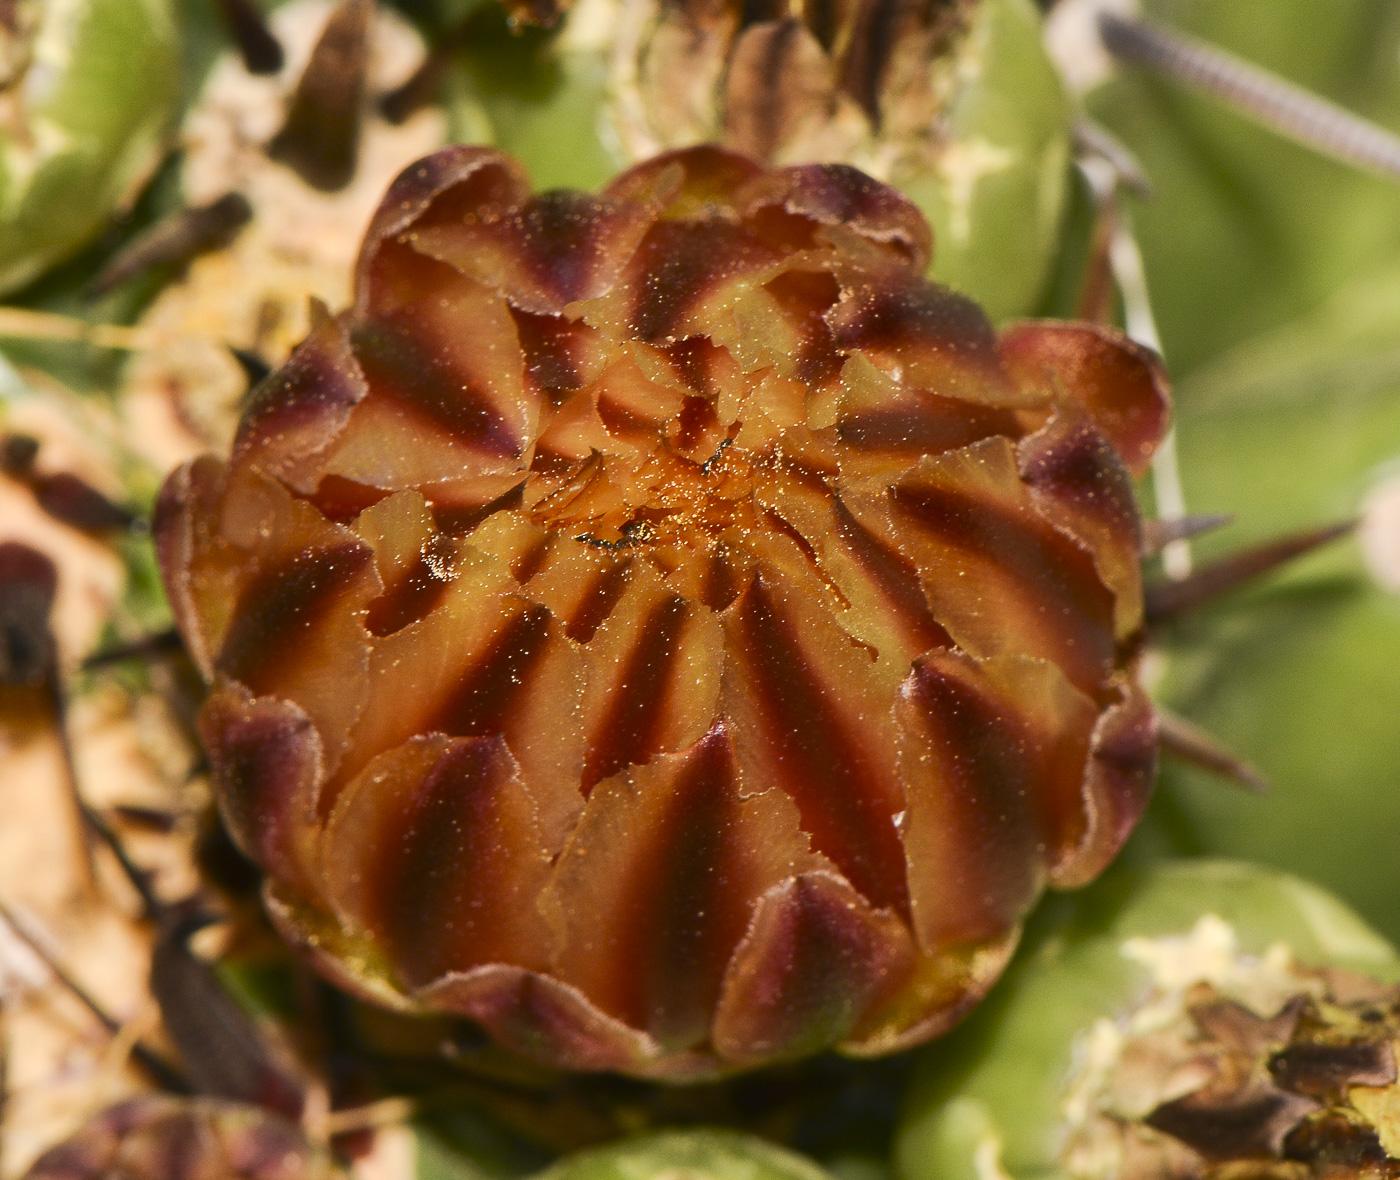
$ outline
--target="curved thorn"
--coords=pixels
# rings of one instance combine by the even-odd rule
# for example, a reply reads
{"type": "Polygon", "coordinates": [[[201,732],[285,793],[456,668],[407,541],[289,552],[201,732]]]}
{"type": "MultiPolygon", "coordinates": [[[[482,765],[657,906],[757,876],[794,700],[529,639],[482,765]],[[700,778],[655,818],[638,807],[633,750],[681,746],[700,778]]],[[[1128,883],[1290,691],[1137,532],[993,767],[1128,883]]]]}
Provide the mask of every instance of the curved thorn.
{"type": "Polygon", "coordinates": [[[1074,145],[1078,152],[1099,158],[1111,167],[1119,185],[1139,198],[1152,199],[1153,189],[1144,167],[1134,152],[1106,127],[1083,114],[1075,122],[1073,128],[1074,145]]]}
{"type": "Polygon", "coordinates": [[[1115,57],[1154,69],[1210,93],[1280,134],[1346,164],[1400,179],[1400,136],[1274,74],[1234,56],[1148,21],[1104,13],[1099,16],[1099,32],[1105,46],[1115,57]]]}
{"type": "Polygon", "coordinates": [[[1168,622],[1190,612],[1227,593],[1261,577],[1282,565],[1354,530],[1358,522],[1350,520],[1325,527],[1288,535],[1229,556],[1197,570],[1185,578],[1154,583],[1145,587],[1146,617],[1149,623],[1168,622]]]}
{"type": "Polygon", "coordinates": [[[1236,755],[1217,739],[1184,717],[1159,707],[1157,711],[1159,740],[1161,751],[1255,794],[1266,794],[1271,785],[1261,772],[1248,761],[1236,755]]]}
{"type": "Polygon", "coordinates": [[[1168,519],[1144,520],[1141,550],[1142,556],[1149,557],[1158,554],[1168,545],[1180,540],[1192,538],[1232,523],[1235,518],[1229,514],[1204,514],[1168,519]]]}
{"type": "Polygon", "coordinates": [[[183,266],[199,255],[225,246],[253,216],[252,206],[242,193],[230,192],[207,204],[177,210],[139,233],[115,253],[103,268],[83,289],[83,299],[91,300],[101,297],[127,281],[160,266],[183,266]]]}

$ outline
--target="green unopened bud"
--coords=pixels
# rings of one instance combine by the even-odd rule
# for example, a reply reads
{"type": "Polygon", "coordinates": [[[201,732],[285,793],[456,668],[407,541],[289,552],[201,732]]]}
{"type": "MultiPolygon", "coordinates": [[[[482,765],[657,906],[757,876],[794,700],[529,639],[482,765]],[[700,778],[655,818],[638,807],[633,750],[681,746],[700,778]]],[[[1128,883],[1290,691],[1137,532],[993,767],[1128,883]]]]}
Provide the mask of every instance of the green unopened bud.
{"type": "Polygon", "coordinates": [[[159,160],[180,87],[177,36],[169,0],[14,0],[0,4],[0,293],[23,285],[88,241],[114,211],[130,202],[159,160]]]}
{"type": "Polygon", "coordinates": [[[687,1180],[831,1180],[827,1173],[810,1160],[755,1137],[730,1131],[704,1129],[700,1130],[660,1132],[573,1154],[538,1176],[537,1180],[672,1180],[682,1176],[687,1180]]]}
{"type": "Polygon", "coordinates": [[[473,96],[482,102],[498,145],[521,158],[542,184],[594,185],[613,167],[626,166],[676,148],[712,141],[766,163],[848,163],[905,191],[932,222],[938,244],[931,274],[972,294],[998,318],[1030,310],[1042,288],[1064,200],[1068,152],[1068,106],[1056,74],[1041,46],[1039,16],[1029,0],[921,0],[893,5],[854,0],[846,4],[744,5],[730,0],[578,0],[553,34],[508,32],[506,19],[470,40],[465,59],[473,96]]]}
{"type": "Polygon", "coordinates": [[[1180,862],[1142,874],[1122,874],[1066,904],[1070,916],[1029,950],[988,1005],[956,1035],[929,1053],[911,1089],[897,1147],[905,1180],[980,1180],[1048,1176],[1088,1180],[1160,1180],[1229,1175],[1308,1177],[1373,1166],[1389,1176],[1400,1166],[1400,1086],[1396,1085],[1396,1039],[1400,1034],[1400,956],[1338,901],[1298,879],[1230,862],[1180,862]]]}

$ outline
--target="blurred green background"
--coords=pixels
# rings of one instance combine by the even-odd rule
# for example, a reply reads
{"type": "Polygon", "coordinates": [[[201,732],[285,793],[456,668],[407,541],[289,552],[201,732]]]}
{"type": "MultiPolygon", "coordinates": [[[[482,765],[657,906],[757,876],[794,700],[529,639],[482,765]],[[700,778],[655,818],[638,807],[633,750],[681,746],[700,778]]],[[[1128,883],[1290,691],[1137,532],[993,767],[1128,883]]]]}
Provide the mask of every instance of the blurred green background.
{"type": "MultiPolygon", "coordinates": [[[[1172,381],[1187,509],[1233,514],[1236,524],[1196,543],[1197,559],[1208,559],[1268,536],[1349,517],[1400,458],[1400,181],[1365,175],[1291,143],[1171,81],[1127,70],[1089,96],[1087,108],[1136,152],[1154,188],[1153,199],[1131,205],[1172,381]]],[[[1224,853],[1283,867],[1333,888],[1394,939],[1400,934],[1400,599],[1367,576],[1356,541],[1348,539],[1256,589],[1233,596],[1171,631],[1161,697],[1258,765],[1274,785],[1270,795],[1252,797],[1168,760],[1151,812],[1131,852],[1224,853]]],[[[1152,0],[1146,12],[1274,71],[1391,128],[1400,128],[1400,7],[1382,0],[1152,0]]]]}

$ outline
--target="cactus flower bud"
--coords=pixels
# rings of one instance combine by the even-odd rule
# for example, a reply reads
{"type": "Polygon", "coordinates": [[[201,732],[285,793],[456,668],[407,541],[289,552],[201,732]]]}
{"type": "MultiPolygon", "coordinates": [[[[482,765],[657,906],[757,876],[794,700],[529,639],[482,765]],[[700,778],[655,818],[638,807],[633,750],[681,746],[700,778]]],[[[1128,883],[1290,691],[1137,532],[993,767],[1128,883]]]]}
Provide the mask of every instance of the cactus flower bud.
{"type": "Polygon", "coordinates": [[[0,293],[22,286],[89,240],[116,209],[131,201],[160,158],[169,121],[179,97],[179,62],[177,34],[169,0],[12,0],[0,5],[0,293]]]}
{"type": "Polygon", "coordinates": [[[665,156],[622,175],[597,196],[557,190],[533,197],[520,166],[493,150],[453,147],[410,167],[391,188],[364,242],[353,307],[322,322],[248,407],[228,463],[204,457],[169,477],[155,523],[164,578],[185,639],[214,687],[201,719],[217,792],[232,833],[269,874],[267,902],[280,925],[342,983],[390,1005],[463,1014],[510,1047],[556,1065],[676,1077],[708,1075],[835,1047],[872,1055],[918,1043],[949,1027],[991,985],[1042,887],[1081,885],[1108,863],[1146,804],[1155,759],[1155,719],[1133,673],[1143,614],[1131,472],[1145,464],[1164,426],[1165,395],[1156,362],[1115,333],[1082,325],[1026,324],[996,336],[975,304],[924,279],[929,227],[901,195],[842,165],[769,169],[711,147],[665,156]]]}
{"type": "Polygon", "coordinates": [[[899,1137],[900,1172],[908,1180],[1056,1175],[1071,1180],[1183,1180],[1227,1176],[1311,1177],[1393,1175],[1400,1169],[1400,1094],[1395,1063],[1400,1024],[1400,956],[1331,895],[1295,878],[1238,863],[1202,861],[1170,863],[1101,883],[1073,900],[1071,913],[1014,967],[1000,992],[914,1077],[899,1137]]]}
{"type": "Polygon", "coordinates": [[[335,1174],[328,1159],[311,1148],[296,1125],[261,1108],[216,1100],[146,1096],[110,1107],[93,1118],[72,1137],[43,1154],[26,1174],[26,1180],[180,1180],[329,1180],[335,1174]]]}

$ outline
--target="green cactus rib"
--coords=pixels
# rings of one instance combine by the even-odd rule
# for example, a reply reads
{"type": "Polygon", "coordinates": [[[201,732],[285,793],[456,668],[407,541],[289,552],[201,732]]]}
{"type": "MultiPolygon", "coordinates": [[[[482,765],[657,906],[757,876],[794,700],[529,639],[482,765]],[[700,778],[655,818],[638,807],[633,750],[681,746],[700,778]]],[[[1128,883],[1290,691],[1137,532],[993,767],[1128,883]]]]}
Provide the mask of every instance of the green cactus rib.
{"type": "Polygon", "coordinates": [[[29,66],[9,83],[17,123],[0,132],[0,294],[23,286],[90,240],[114,212],[131,201],[162,155],[180,91],[178,36],[170,0],[50,0],[37,8],[40,15],[29,46],[29,66]]]}

